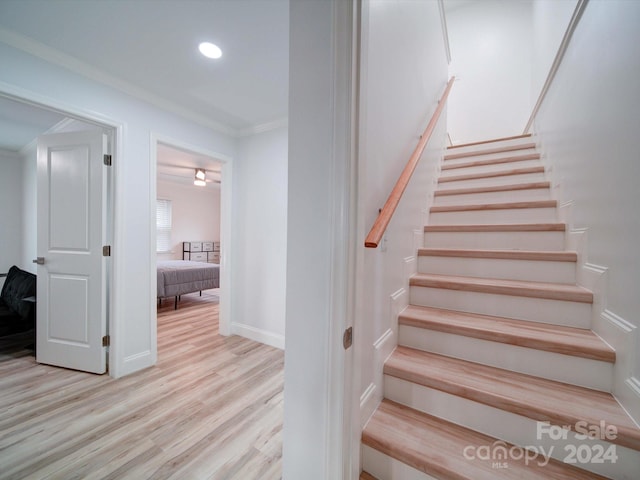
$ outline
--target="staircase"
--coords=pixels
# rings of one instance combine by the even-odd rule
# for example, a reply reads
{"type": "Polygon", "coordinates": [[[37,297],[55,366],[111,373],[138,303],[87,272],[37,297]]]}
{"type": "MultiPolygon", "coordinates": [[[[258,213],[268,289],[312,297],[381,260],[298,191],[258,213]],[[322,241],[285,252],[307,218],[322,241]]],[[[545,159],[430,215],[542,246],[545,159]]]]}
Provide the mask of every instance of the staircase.
{"type": "Polygon", "coordinates": [[[640,431],[610,393],[616,353],[590,330],[593,293],[576,284],[577,253],[565,250],[565,225],[558,221],[557,208],[533,137],[523,136],[450,148],[444,159],[424,238],[424,247],[418,251],[418,273],[410,278],[410,304],[399,316],[398,346],[384,364],[384,399],[365,427],[362,436],[363,479],[394,480],[441,479],[640,479],[640,431]]]}

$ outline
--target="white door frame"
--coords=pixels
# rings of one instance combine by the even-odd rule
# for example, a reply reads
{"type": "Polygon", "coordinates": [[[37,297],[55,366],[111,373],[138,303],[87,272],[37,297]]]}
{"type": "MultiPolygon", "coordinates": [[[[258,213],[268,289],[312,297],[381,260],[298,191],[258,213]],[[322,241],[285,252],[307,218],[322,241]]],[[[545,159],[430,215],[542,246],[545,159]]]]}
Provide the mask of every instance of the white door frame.
{"type": "Polygon", "coordinates": [[[119,348],[121,344],[118,337],[119,332],[120,319],[124,318],[118,307],[119,289],[123,288],[118,276],[122,270],[119,265],[124,258],[118,255],[119,247],[123,244],[122,237],[122,229],[119,224],[124,206],[117,185],[122,183],[123,168],[119,168],[119,161],[122,157],[123,145],[124,123],[102,115],[75,107],[40,95],[28,90],[0,82],[0,96],[15,101],[28,104],[43,109],[56,112],[76,120],[96,125],[104,129],[107,135],[113,161],[112,179],[107,188],[111,214],[110,223],[111,227],[108,238],[112,247],[111,263],[106,286],[108,292],[107,307],[107,330],[111,340],[108,356],[108,374],[112,377],[118,378],[119,362],[119,348]]]}
{"type": "MultiPolygon", "coordinates": [[[[220,285],[219,334],[226,336],[231,335],[231,277],[229,265],[232,257],[233,245],[231,237],[232,187],[233,183],[232,178],[233,162],[231,157],[151,131],[150,142],[150,178],[154,179],[150,186],[150,205],[155,205],[157,196],[157,144],[161,143],[185,151],[211,158],[221,163],[221,172],[220,235],[221,248],[220,267],[220,285]]],[[[156,270],[157,261],[156,244],[156,230],[155,209],[151,208],[152,217],[150,223],[150,244],[149,248],[151,269],[150,277],[154,283],[157,279],[156,270]]],[[[152,323],[152,352],[153,358],[157,359],[157,321],[156,308],[157,302],[155,285],[151,287],[150,309],[153,318],[152,323]]]]}

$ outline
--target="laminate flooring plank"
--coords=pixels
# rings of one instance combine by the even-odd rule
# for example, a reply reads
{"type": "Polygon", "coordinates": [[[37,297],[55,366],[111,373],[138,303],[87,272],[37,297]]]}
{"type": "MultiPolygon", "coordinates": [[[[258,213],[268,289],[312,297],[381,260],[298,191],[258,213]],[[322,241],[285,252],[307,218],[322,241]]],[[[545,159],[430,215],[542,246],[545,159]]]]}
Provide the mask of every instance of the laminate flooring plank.
{"type": "Polygon", "coordinates": [[[218,309],[216,291],[206,291],[200,296],[196,294],[183,296],[176,311],[168,300],[158,310],[158,362],[155,366],[117,380],[113,378],[36,364],[32,351],[25,348],[29,336],[0,339],[0,479],[165,479],[281,479],[284,353],[280,350],[236,336],[222,337],[218,335],[218,309]]]}

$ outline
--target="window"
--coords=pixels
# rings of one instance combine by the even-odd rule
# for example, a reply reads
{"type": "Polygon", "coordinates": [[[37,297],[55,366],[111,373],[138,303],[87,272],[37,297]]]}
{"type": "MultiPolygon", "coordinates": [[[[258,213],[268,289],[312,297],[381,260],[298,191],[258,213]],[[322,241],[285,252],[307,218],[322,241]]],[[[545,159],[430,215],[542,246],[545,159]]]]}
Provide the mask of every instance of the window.
{"type": "Polygon", "coordinates": [[[157,253],[167,253],[171,251],[171,237],[172,215],[172,209],[171,200],[163,199],[157,199],[156,214],[157,242],[157,253]]]}

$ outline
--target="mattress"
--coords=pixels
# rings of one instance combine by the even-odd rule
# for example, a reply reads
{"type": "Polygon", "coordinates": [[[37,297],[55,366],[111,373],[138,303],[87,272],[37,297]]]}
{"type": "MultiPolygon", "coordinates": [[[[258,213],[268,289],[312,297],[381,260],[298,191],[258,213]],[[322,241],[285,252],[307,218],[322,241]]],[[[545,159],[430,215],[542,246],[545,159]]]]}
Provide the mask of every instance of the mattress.
{"type": "Polygon", "coordinates": [[[157,298],[163,298],[177,296],[188,293],[200,291],[219,287],[219,278],[220,266],[217,264],[181,260],[157,261],[157,298]]]}

